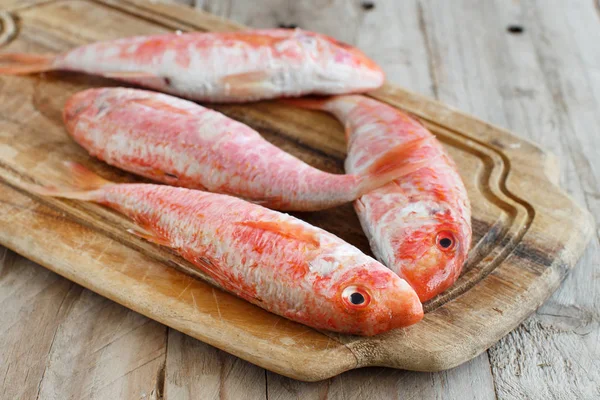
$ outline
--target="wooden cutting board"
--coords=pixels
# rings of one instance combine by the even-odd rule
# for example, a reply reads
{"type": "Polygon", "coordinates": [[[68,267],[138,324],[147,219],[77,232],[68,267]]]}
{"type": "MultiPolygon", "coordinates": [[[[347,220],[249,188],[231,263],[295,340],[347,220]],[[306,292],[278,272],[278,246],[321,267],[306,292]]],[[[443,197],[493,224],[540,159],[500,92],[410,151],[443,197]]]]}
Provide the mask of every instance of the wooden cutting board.
{"type": "MultiPolygon", "coordinates": [[[[167,249],[154,246],[125,232],[132,224],[114,212],[93,204],[32,196],[19,189],[21,181],[56,185],[65,179],[62,160],[77,160],[109,179],[126,182],[138,179],[93,159],[70,139],[62,125],[61,112],[65,99],[76,91],[91,87],[117,85],[112,81],[79,74],[59,72],[27,77],[0,77],[0,243],[69,279],[153,319],[256,364],[289,377],[308,381],[324,379],[354,368],[375,365],[426,371],[447,369],[464,362],[483,352],[535,310],[555,289],[580,256],[593,231],[593,219],[557,187],[558,167],[554,157],[522,139],[422,96],[388,85],[371,95],[418,116],[446,146],[457,163],[472,201],[474,240],[463,275],[450,290],[427,303],[425,320],[415,326],[369,338],[347,336],[317,331],[269,313],[211,286],[193,267],[167,249]]],[[[179,6],[134,1],[82,0],[29,1],[0,0],[0,52],[58,53],[81,44],[127,36],[179,30],[222,31],[242,28],[237,24],[179,6]]],[[[319,113],[293,109],[270,101],[249,105],[220,105],[215,108],[258,129],[268,140],[313,165],[326,171],[341,172],[346,149],[342,128],[334,119],[319,113]]],[[[329,211],[297,215],[332,232],[369,253],[368,244],[350,204],[329,211]]]]}

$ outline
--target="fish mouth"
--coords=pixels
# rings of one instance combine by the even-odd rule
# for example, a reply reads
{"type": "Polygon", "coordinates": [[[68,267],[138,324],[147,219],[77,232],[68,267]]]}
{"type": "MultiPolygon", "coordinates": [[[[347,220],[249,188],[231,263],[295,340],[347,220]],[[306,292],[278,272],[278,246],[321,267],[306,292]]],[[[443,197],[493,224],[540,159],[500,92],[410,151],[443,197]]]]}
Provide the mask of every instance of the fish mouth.
{"type": "Polygon", "coordinates": [[[392,315],[390,321],[390,329],[403,328],[414,324],[422,320],[424,313],[422,304],[417,294],[414,290],[404,292],[403,296],[395,298],[391,306],[392,315]]]}
{"type": "Polygon", "coordinates": [[[414,290],[417,294],[421,302],[425,302],[444,292],[454,284],[462,268],[462,264],[459,257],[451,260],[443,264],[434,264],[427,267],[423,265],[426,261],[427,257],[424,255],[415,261],[399,269],[399,276],[403,278],[414,290]]]}
{"type": "Polygon", "coordinates": [[[86,111],[89,107],[89,105],[83,104],[79,104],[75,106],[65,106],[63,113],[63,121],[68,131],[72,133],[79,119],[79,116],[86,111]]]}
{"type": "Polygon", "coordinates": [[[81,113],[89,108],[89,105],[81,104],[66,112],[65,117],[65,119],[69,120],[73,120],[77,118],[81,113]]]}
{"type": "Polygon", "coordinates": [[[68,126],[74,125],[79,117],[86,111],[92,107],[94,103],[94,98],[93,94],[94,89],[91,89],[76,93],[69,98],[65,104],[63,111],[63,119],[64,123],[68,126]]]}

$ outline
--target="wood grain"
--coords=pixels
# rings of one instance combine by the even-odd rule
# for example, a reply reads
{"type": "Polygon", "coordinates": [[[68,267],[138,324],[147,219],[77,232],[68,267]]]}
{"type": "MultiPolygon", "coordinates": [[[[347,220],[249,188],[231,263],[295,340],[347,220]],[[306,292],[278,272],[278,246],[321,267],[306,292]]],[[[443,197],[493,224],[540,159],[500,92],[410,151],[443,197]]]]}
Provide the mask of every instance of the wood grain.
{"type": "Polygon", "coordinates": [[[266,391],[266,375],[263,369],[174,330],[169,331],[169,353],[167,359],[165,389],[165,399],[240,399],[244,398],[255,399],[267,398],[266,391]]]}
{"type": "MultiPolygon", "coordinates": [[[[545,145],[563,160],[561,183],[580,203],[585,205],[597,217],[600,213],[597,150],[599,143],[598,127],[600,122],[596,111],[599,105],[600,85],[597,68],[590,67],[600,62],[600,54],[586,38],[600,35],[600,21],[594,13],[592,2],[574,2],[571,7],[549,7],[543,2],[526,2],[509,8],[498,3],[493,12],[495,18],[522,22],[527,34],[516,37],[507,34],[506,51],[511,47],[513,55],[504,58],[503,65],[496,67],[495,75],[501,79],[498,86],[506,88],[501,99],[507,118],[502,124],[512,127],[522,126],[529,137],[545,145]]],[[[598,229],[596,225],[596,236],[583,257],[579,267],[569,275],[561,288],[536,314],[489,351],[499,396],[508,399],[535,397],[558,398],[597,398],[600,394],[600,313],[600,302],[597,266],[599,262],[598,229]]]]}
{"type": "MultiPolygon", "coordinates": [[[[502,249],[514,245],[510,257],[517,258],[514,262],[526,267],[532,279],[541,272],[539,265],[546,262],[542,257],[543,251],[533,260],[526,258],[526,250],[521,250],[518,244],[523,232],[518,226],[528,226],[528,234],[535,225],[527,206],[529,202],[518,202],[512,192],[526,192],[527,188],[520,186],[519,179],[539,180],[542,185],[540,191],[554,191],[551,182],[544,184],[547,179],[543,173],[553,173],[552,159],[528,144],[498,133],[492,128],[446,111],[440,115],[440,106],[406,92],[387,88],[376,95],[386,100],[399,105],[426,118],[431,126],[449,146],[454,157],[460,160],[465,171],[479,171],[474,181],[468,179],[469,192],[477,199],[475,227],[477,240],[470,261],[468,270],[455,290],[448,296],[443,296],[428,305],[428,319],[433,314],[445,310],[440,319],[453,319],[457,314],[452,305],[459,307],[471,306],[468,300],[461,302],[462,298],[446,303],[463,291],[467,291],[463,298],[478,290],[478,295],[488,300],[497,300],[496,292],[506,294],[515,289],[505,284],[510,281],[512,269],[502,272],[494,261],[507,255],[502,249]],[[533,171],[514,179],[513,170],[507,169],[517,162],[530,167],[533,171]],[[445,128],[451,116],[457,118],[464,131],[445,128]],[[508,176],[505,188],[486,188],[488,182],[501,182],[508,176]],[[488,288],[482,288],[491,277],[496,281],[488,288]],[[468,137],[475,142],[464,145],[464,137],[468,137]],[[470,136],[474,132],[478,133],[475,140],[470,136]],[[539,161],[547,167],[540,170],[539,161]],[[500,248],[493,244],[504,241],[500,248]],[[483,282],[478,282],[483,276],[487,276],[483,282]],[[517,144],[523,148],[513,148],[517,144]]],[[[298,113],[267,103],[251,107],[224,106],[222,110],[259,128],[268,139],[321,168],[334,171],[340,171],[345,145],[338,126],[333,120],[310,113],[298,113]],[[323,128],[307,134],[306,128],[316,123],[323,128]],[[280,123],[284,118],[290,120],[289,124],[280,123]],[[306,124],[307,117],[317,121],[306,124]],[[316,152],[311,148],[324,149],[316,152]]],[[[68,90],[75,90],[83,85],[107,83],[101,80],[90,81],[87,77],[57,75],[49,77],[52,82],[41,81],[35,91],[24,94],[26,98],[33,95],[36,105],[35,110],[22,110],[23,104],[13,99],[3,99],[11,108],[11,114],[18,121],[21,116],[35,115],[37,120],[31,122],[30,127],[48,120],[53,121],[53,137],[58,138],[64,135],[56,118],[61,102],[67,94],[57,93],[65,84],[71,86],[68,90]]],[[[62,47],[69,47],[80,42],[92,40],[94,35],[101,35],[105,38],[121,34],[115,25],[105,21],[120,17],[114,14],[114,8],[101,8],[93,14],[102,18],[97,28],[103,32],[94,32],[93,21],[83,18],[75,36],[72,32],[52,32],[43,38],[34,38],[34,32],[27,36],[33,38],[35,45],[50,51],[59,51],[62,47]]],[[[436,60],[453,59],[451,53],[444,53],[443,42],[447,33],[443,24],[443,12],[432,10],[432,4],[411,3],[409,10],[417,13],[422,40],[430,49],[419,54],[426,60],[433,56],[436,60]],[[442,26],[442,30],[437,39],[432,39],[431,26],[442,26]]],[[[474,112],[490,112],[481,116],[492,119],[497,115],[480,103],[461,103],[460,98],[467,99],[473,94],[445,85],[443,79],[445,72],[434,62],[432,70],[425,74],[421,71],[415,75],[422,78],[416,83],[421,88],[429,88],[431,94],[439,93],[444,100],[474,112]],[[434,82],[428,82],[429,77],[435,77],[434,82]],[[453,98],[458,92],[462,97],[453,98]]],[[[133,30],[142,30],[156,29],[156,22],[170,29],[174,29],[178,26],[185,28],[195,24],[201,24],[200,19],[177,11],[166,12],[165,6],[159,5],[150,7],[144,6],[144,18],[126,22],[133,30]],[[157,9],[164,13],[157,16],[148,9],[157,9]],[[170,20],[175,14],[177,21],[170,20]]],[[[347,227],[334,223],[341,219],[353,221],[350,207],[324,214],[303,216],[328,228],[336,227],[338,234],[364,248],[366,244],[359,230],[352,229],[352,221],[347,227]]],[[[60,25],[60,21],[73,13],[80,13],[84,9],[83,2],[73,2],[67,7],[60,5],[52,12],[37,15],[33,8],[29,14],[38,29],[51,30],[60,25]]],[[[374,343],[375,350],[362,340],[337,338],[346,342],[356,355],[372,362],[385,360],[398,354],[382,352],[383,343],[374,343]]],[[[317,396],[331,391],[331,387],[336,385],[335,380],[325,385],[310,386],[309,392],[317,396]]],[[[368,377],[370,373],[361,370],[347,374],[355,380],[363,382],[360,386],[368,387],[368,379],[361,381],[358,377],[368,377]]],[[[545,276],[556,284],[560,276],[565,272],[562,265],[543,265],[550,270],[558,267],[558,276],[545,276]]],[[[489,382],[484,374],[478,374],[481,368],[466,368],[461,374],[471,374],[482,377],[481,382],[489,382]]],[[[340,379],[341,389],[332,391],[337,396],[348,395],[343,389],[349,386],[343,375],[340,379]]],[[[228,24],[210,18],[210,28],[225,29],[228,24]]],[[[83,218],[85,214],[92,211],[106,217],[101,211],[85,207],[77,215],[83,218]]],[[[57,140],[50,149],[69,147],[68,142],[57,140]]],[[[573,264],[576,254],[563,254],[565,264],[573,264]]],[[[269,385],[272,395],[285,392],[277,389],[276,379],[269,385]]],[[[66,154],[85,160],[85,155],[69,149],[66,154]]],[[[482,332],[467,325],[462,333],[482,332]]],[[[21,161],[25,164],[35,164],[35,159],[23,157],[21,161]]],[[[511,312],[509,304],[502,303],[501,311],[505,313],[511,312]]],[[[385,14],[389,15],[402,10],[390,6],[385,14]]],[[[378,39],[364,39],[357,33],[353,41],[370,40],[375,43],[378,39]]],[[[392,382],[407,373],[397,372],[388,382],[392,382]]],[[[166,260],[170,255],[157,254],[154,249],[153,256],[166,260]]],[[[476,41],[466,40],[465,48],[471,49],[476,41]]],[[[61,178],[59,173],[45,176],[48,180],[61,178]]],[[[553,237],[549,249],[555,248],[552,244],[564,238],[553,237]]],[[[39,130],[31,138],[36,146],[47,146],[34,140],[39,130]]],[[[97,165],[104,172],[112,175],[116,172],[97,165]]],[[[460,68],[462,60],[458,59],[451,69],[460,68]]],[[[364,18],[352,20],[358,25],[369,18],[364,18]]],[[[441,388],[444,381],[438,378],[436,387],[441,388]]],[[[428,329],[440,329],[439,324],[432,324],[428,329]]],[[[118,233],[111,231],[112,236],[124,240],[118,233]]],[[[562,199],[558,204],[570,205],[569,201],[562,199]]],[[[483,87],[482,91],[493,90],[491,85],[483,87]]],[[[483,74],[479,68],[468,73],[483,74]]],[[[544,207],[543,212],[552,212],[552,207],[544,207]]],[[[125,223],[110,216],[112,222],[125,223]]],[[[75,211],[70,208],[60,208],[71,213],[75,211]]],[[[460,393],[462,385],[458,385],[455,393],[460,393]]],[[[135,242],[135,249],[145,245],[135,242]]],[[[483,367],[488,362],[480,357],[483,367]]],[[[405,66],[409,69],[409,60],[405,60],[405,66]]],[[[549,290],[546,285],[537,290],[549,290]]],[[[63,207],[63,204],[53,204],[54,207],[63,207]]],[[[449,337],[448,343],[458,338],[449,337]]],[[[131,178],[120,175],[121,180],[131,178]]],[[[41,165],[36,170],[46,170],[41,165]]],[[[499,314],[492,310],[489,315],[499,314]]],[[[480,90],[474,85],[470,89],[480,90]]],[[[355,389],[350,393],[355,393],[361,390],[355,389]]],[[[574,244],[565,243],[568,248],[574,244]]],[[[543,200],[534,196],[534,200],[543,200]]],[[[277,377],[286,382],[286,378],[277,377]]],[[[528,309],[519,312],[527,313],[528,309]]]]}
{"type": "Polygon", "coordinates": [[[39,391],[39,385],[44,375],[47,357],[50,351],[55,333],[61,321],[61,305],[75,285],[36,265],[30,261],[20,257],[5,248],[0,254],[0,278],[1,299],[0,304],[0,317],[2,322],[0,338],[0,359],[4,361],[0,365],[0,376],[2,376],[2,398],[36,398],[39,391]]]}

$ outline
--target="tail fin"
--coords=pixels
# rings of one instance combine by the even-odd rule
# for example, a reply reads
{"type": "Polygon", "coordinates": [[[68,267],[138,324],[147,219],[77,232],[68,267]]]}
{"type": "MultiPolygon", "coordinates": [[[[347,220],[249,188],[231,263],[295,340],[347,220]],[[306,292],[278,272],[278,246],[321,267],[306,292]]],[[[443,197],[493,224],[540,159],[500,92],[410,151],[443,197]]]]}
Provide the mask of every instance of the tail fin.
{"type": "Polygon", "coordinates": [[[0,54],[0,74],[9,75],[22,75],[38,73],[54,69],[53,63],[54,63],[55,56],[51,55],[32,55],[17,53],[9,53],[7,54],[0,54]]]}
{"type": "Polygon", "coordinates": [[[430,164],[431,158],[415,161],[411,159],[410,155],[436,138],[432,135],[428,135],[397,146],[392,149],[369,167],[365,175],[362,176],[362,181],[358,189],[359,197],[394,180],[407,175],[430,164]]]}
{"type": "Polygon", "coordinates": [[[22,183],[19,185],[28,191],[40,195],[53,197],[57,197],[90,201],[96,201],[100,199],[102,195],[102,188],[114,184],[113,182],[107,181],[81,165],[73,162],[65,162],[64,164],[70,173],[71,182],[68,186],[63,188],[49,187],[45,187],[28,183],[22,183]]]}

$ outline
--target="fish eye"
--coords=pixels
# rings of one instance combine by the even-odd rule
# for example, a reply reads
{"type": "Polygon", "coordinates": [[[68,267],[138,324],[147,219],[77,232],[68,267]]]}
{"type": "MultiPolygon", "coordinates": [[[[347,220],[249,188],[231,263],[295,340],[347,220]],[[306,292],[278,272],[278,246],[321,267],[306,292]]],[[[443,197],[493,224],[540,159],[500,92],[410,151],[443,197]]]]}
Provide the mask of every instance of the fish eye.
{"type": "Polygon", "coordinates": [[[438,233],[436,240],[436,243],[439,249],[443,251],[449,251],[453,249],[456,245],[456,240],[454,235],[450,232],[446,231],[443,231],[438,233]]]}
{"type": "Polygon", "coordinates": [[[343,300],[349,307],[354,308],[362,308],[367,306],[370,302],[370,296],[367,291],[359,287],[355,286],[350,286],[345,288],[342,294],[343,300]]]}
{"type": "Polygon", "coordinates": [[[360,293],[359,292],[355,292],[351,294],[349,298],[350,302],[355,305],[362,305],[366,300],[364,296],[360,293]]]}

